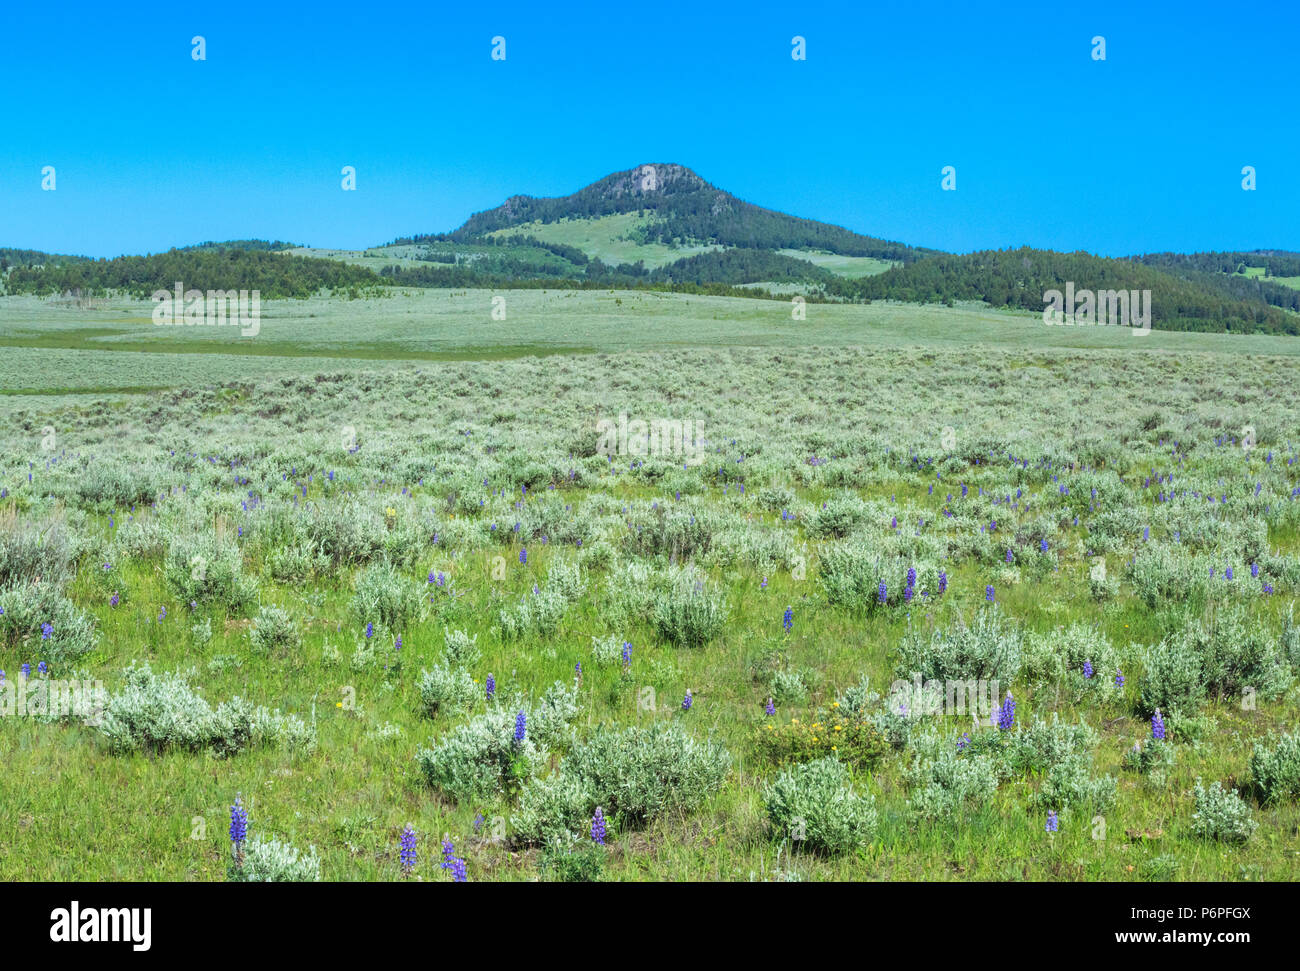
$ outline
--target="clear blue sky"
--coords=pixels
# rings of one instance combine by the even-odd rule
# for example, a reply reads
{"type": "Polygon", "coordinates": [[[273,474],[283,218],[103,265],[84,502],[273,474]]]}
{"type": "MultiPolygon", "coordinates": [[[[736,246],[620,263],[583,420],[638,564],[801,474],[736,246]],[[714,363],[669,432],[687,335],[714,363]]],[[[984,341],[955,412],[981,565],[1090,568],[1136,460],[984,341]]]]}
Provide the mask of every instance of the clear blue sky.
{"type": "Polygon", "coordinates": [[[512,194],[565,195],[606,174],[647,162],[679,162],[747,201],[883,237],[958,251],[1023,244],[1104,253],[1273,247],[1300,250],[1300,136],[1296,108],[1300,4],[1042,2],[877,4],[638,2],[586,4],[315,3],[298,14],[273,3],[93,4],[7,3],[0,35],[0,245],[104,256],[159,250],[209,239],[276,238],[332,247],[362,247],[407,234],[448,230],[512,194]],[[1258,170],[1258,190],[1242,192],[1240,170],[1249,163],[1258,170]],[[342,166],[357,166],[358,191],[340,190],[342,166]],[[957,166],[957,192],[939,190],[944,165],[957,166]],[[807,37],[807,61],[790,59],[791,36],[807,37]],[[492,36],[508,40],[504,63],[489,58],[492,36]],[[57,191],[40,191],[44,165],[56,167],[57,191]],[[206,37],[207,61],[191,60],[192,36],[206,37]],[[1107,61],[1092,61],[1090,39],[1106,37],[1107,61]]]}

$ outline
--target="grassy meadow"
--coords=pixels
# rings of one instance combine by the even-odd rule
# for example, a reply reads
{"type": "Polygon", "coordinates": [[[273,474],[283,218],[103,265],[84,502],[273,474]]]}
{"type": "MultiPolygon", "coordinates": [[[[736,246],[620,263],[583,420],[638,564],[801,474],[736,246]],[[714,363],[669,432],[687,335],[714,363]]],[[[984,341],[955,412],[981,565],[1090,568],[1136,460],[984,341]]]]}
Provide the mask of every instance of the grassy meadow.
{"type": "Polygon", "coordinates": [[[249,818],[248,865],[273,879],[402,880],[402,830],[416,834],[411,879],[446,880],[444,837],[470,880],[1291,880],[1300,870],[1300,628],[1292,620],[1300,578],[1300,425],[1295,342],[1285,338],[1045,326],[1038,315],[963,306],[809,304],[801,322],[789,302],[634,291],[409,290],[383,298],[267,302],[256,337],[232,327],[155,327],[148,302],[114,298],[86,308],[30,297],[0,297],[0,664],[8,690],[49,680],[103,681],[104,703],[69,713],[7,710],[0,722],[0,878],[11,880],[219,880],[236,877],[228,828],[236,795],[249,818]],[[954,712],[926,682],[997,684],[991,710],[954,712]]]}

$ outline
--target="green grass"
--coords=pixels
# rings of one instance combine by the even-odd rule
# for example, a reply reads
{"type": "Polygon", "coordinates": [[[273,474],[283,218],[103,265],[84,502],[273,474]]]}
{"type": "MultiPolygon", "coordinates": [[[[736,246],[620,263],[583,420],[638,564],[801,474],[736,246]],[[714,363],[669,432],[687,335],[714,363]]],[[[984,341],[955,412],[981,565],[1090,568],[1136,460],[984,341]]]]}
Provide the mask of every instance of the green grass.
{"type": "Polygon", "coordinates": [[[659,243],[639,244],[634,235],[650,223],[651,217],[642,217],[635,213],[620,213],[589,219],[567,219],[552,223],[531,222],[486,234],[490,236],[532,236],[545,242],[565,244],[579,248],[588,255],[609,264],[644,262],[647,267],[653,269],[696,254],[726,248],[719,246],[687,245],[672,247],[659,243]]]}

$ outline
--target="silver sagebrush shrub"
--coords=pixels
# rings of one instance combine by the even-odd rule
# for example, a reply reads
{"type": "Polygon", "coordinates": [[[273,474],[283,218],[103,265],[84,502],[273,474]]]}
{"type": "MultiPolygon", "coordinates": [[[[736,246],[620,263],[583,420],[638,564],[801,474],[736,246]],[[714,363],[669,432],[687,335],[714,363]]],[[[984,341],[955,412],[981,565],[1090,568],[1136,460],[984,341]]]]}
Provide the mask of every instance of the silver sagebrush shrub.
{"type": "Polygon", "coordinates": [[[301,646],[301,637],[290,613],[279,606],[268,605],[262,607],[249,629],[250,642],[255,650],[270,654],[286,655],[301,646]]]}
{"type": "Polygon", "coordinates": [[[1300,799],[1300,731],[1281,735],[1272,743],[1265,741],[1256,744],[1250,760],[1250,771],[1253,784],[1265,805],[1300,799]]]}
{"type": "Polygon", "coordinates": [[[525,786],[513,822],[517,837],[524,842],[542,842],[559,832],[579,829],[584,819],[588,825],[597,805],[608,819],[621,826],[639,826],[672,808],[694,808],[723,785],[730,768],[731,756],[718,742],[697,740],[673,724],[657,724],[646,728],[599,725],[588,737],[575,744],[552,777],[525,786]]]}
{"type": "Polygon", "coordinates": [[[305,852],[300,851],[287,842],[252,835],[243,845],[238,863],[233,856],[228,868],[227,876],[228,882],[318,882],[321,878],[319,857],[313,845],[305,852]]]}
{"type": "Polygon", "coordinates": [[[825,758],[793,766],[783,771],[763,791],[765,809],[772,832],[778,838],[789,839],[795,848],[835,854],[846,852],[864,844],[874,837],[877,825],[874,797],[868,792],[860,794],[854,791],[850,770],[835,758],[825,758]]]}
{"type": "Polygon", "coordinates": [[[1258,826],[1251,816],[1251,810],[1234,789],[1225,793],[1219,781],[1215,781],[1207,788],[1198,777],[1193,793],[1195,808],[1193,816],[1195,833],[1199,838],[1235,844],[1241,844],[1248,841],[1258,826]]]}

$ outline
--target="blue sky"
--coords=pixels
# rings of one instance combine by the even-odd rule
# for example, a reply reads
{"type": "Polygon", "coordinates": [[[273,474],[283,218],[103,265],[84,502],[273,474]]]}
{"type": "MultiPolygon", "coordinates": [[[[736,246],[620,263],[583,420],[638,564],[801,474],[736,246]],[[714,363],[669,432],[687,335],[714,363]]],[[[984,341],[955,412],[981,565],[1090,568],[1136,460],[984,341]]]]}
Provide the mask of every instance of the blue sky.
{"type": "Polygon", "coordinates": [[[711,4],[658,0],[655,4],[312,4],[307,14],[247,3],[8,5],[0,38],[0,76],[7,96],[0,122],[0,245],[109,256],[218,239],[257,237],[349,248],[378,244],[400,235],[448,230],[512,194],[565,195],[609,173],[649,162],[679,162],[746,201],[883,237],[956,251],[1022,245],[1117,255],[1160,250],[1300,248],[1300,127],[1296,126],[1294,56],[1300,25],[1300,4],[1100,3],[711,4]],[[357,167],[357,192],[339,188],[343,165],[357,167]],[[957,167],[957,191],[939,189],[944,165],[957,167]],[[807,38],[807,61],[790,59],[792,36],[807,38]],[[1242,166],[1257,168],[1258,190],[1241,190],[1242,166]],[[41,168],[56,167],[57,191],[41,191],[41,168]],[[1106,36],[1106,62],[1090,58],[1092,36],[1106,36]],[[194,35],[206,37],[207,61],[190,59],[194,35]],[[506,61],[489,58],[494,35],[506,37],[506,61]]]}

